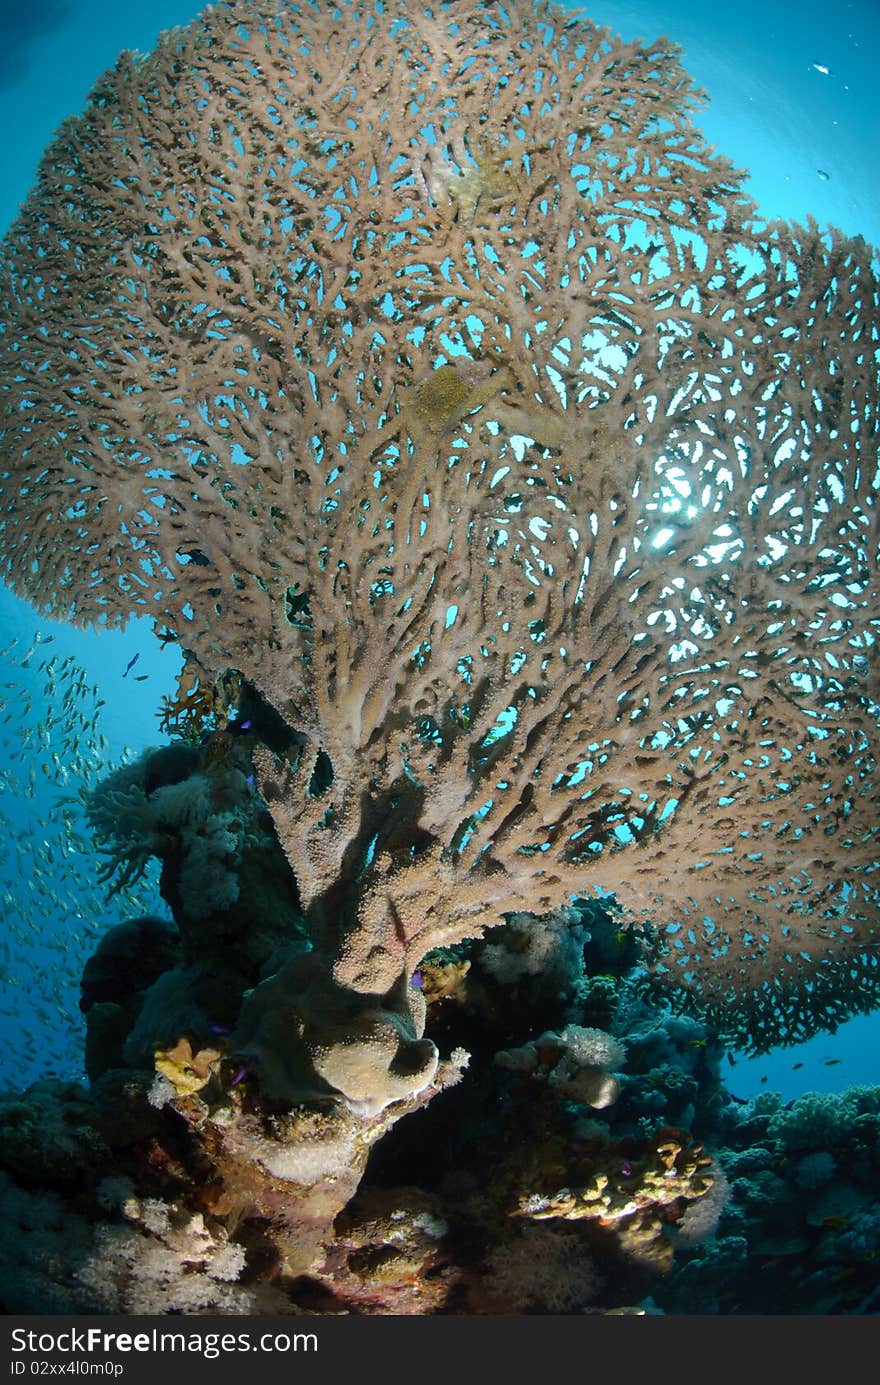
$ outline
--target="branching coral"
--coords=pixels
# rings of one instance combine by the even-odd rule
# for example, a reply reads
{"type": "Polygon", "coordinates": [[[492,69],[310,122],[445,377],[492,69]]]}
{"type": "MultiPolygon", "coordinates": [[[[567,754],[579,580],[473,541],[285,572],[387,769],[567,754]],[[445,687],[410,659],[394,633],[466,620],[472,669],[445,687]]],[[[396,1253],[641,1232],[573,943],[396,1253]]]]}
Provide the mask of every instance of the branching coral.
{"type": "MultiPolygon", "coordinates": [[[[592,1167],[589,1182],[546,1191],[541,1188],[520,1195],[518,1215],[537,1220],[594,1220],[600,1227],[615,1226],[624,1249],[636,1259],[655,1259],[665,1266],[672,1264],[672,1246],[664,1234],[664,1213],[671,1208],[670,1221],[677,1221],[689,1206],[707,1194],[712,1186],[711,1159],[680,1132],[663,1132],[647,1148],[628,1157],[612,1147],[605,1155],[605,1168],[592,1167]]],[[[543,1171],[539,1181],[546,1183],[547,1174],[543,1171]]]]}
{"type": "Polygon", "coordinates": [[[876,927],[877,287],[868,246],[830,231],[763,223],[734,170],[690,123],[698,99],[669,44],[622,44],[581,18],[543,3],[303,7],[253,0],[215,6],[145,57],[126,54],[59,134],[3,247],[0,280],[3,451],[1,555],[9,581],[44,607],[82,622],[116,623],[141,610],[175,633],[206,686],[235,669],[296,734],[288,748],[257,751],[258,780],[335,981],[360,993],[385,995],[430,950],[479,933],[505,909],[544,913],[596,884],[656,926],[663,976],[708,998],[733,1024],[735,1000],[753,1033],[798,1025],[798,997],[841,991],[831,963],[875,986],[870,940],[876,927]]]}
{"type": "Polygon", "coordinates": [[[197,672],[184,665],[175,695],[164,697],[159,713],[159,725],[161,730],[170,736],[178,737],[191,744],[197,744],[201,736],[216,728],[235,706],[240,692],[240,678],[233,673],[224,675],[213,684],[205,684],[199,677],[197,672]]]}

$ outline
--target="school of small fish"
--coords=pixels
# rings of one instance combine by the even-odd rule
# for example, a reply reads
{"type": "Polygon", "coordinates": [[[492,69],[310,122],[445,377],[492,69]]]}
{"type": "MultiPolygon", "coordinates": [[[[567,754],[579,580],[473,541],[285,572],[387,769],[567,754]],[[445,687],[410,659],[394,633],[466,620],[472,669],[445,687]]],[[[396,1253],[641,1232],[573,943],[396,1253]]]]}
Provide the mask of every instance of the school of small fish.
{"type": "MultiPolygon", "coordinates": [[[[105,701],[72,654],[62,658],[53,653],[54,636],[38,631],[27,649],[17,636],[0,651],[0,1057],[0,1087],[16,1091],[42,1076],[82,1081],[84,1021],[78,1007],[80,974],[100,935],[120,919],[162,909],[154,875],[108,902],[106,887],[98,883],[99,862],[85,820],[83,800],[87,792],[120,762],[111,762],[101,720],[105,701]]],[[[131,759],[132,749],[126,746],[121,759],[131,759]]]]}

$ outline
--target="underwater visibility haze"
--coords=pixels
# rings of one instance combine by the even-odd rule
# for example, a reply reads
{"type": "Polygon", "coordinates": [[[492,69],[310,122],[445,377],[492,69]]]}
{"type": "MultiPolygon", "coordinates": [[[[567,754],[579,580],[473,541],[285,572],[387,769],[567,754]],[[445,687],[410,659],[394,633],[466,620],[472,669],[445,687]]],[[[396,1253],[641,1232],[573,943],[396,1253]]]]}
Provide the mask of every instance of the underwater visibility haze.
{"type": "Polygon", "coordinates": [[[3,1309],[27,1313],[684,1314],[874,1314],[880,1307],[880,1090],[878,1080],[878,389],[877,15],[873,7],[744,3],[715,17],[678,1],[569,7],[542,3],[234,0],[205,9],[162,2],[141,13],[37,0],[6,15],[0,113],[19,136],[6,150],[6,234],[0,249],[0,805],[1,1203],[18,1236],[0,1252],[3,1309]]]}

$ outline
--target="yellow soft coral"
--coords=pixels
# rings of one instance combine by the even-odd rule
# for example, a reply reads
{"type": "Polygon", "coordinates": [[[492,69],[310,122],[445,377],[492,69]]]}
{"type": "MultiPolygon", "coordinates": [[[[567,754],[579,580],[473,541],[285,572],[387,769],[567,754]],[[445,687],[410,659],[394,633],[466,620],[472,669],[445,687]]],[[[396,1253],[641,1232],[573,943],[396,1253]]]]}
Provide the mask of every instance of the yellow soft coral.
{"type": "Polygon", "coordinates": [[[221,1055],[218,1049],[206,1048],[194,1052],[190,1040],[182,1036],[173,1048],[166,1050],[157,1050],[155,1054],[155,1067],[174,1087],[178,1097],[189,1096],[202,1089],[208,1082],[221,1055]]]}

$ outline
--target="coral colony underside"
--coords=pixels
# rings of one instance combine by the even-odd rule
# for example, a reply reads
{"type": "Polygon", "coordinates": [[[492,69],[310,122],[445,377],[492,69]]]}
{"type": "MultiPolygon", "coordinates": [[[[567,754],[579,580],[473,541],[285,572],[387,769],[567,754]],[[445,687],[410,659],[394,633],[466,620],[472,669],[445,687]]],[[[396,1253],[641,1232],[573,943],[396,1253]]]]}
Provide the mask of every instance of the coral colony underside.
{"type": "Polygon", "coordinates": [[[163,913],[126,918],[103,934],[81,977],[87,1084],[46,1079],[0,1102],[3,1303],[8,1312],[383,1314],[878,1312],[880,1090],[739,1101],[721,1073],[728,1043],[766,1051],[877,1002],[878,279],[870,246],[832,230],[767,222],[691,119],[699,99],[669,42],[630,44],[547,3],[243,3],[215,5],[148,55],[124,54],[54,141],[0,255],[0,559],[7,582],[45,611],[97,626],[146,612],[186,658],[178,692],[160,711],[167,742],[116,768],[82,799],[106,881],[122,898],[157,860],[163,913]]]}

